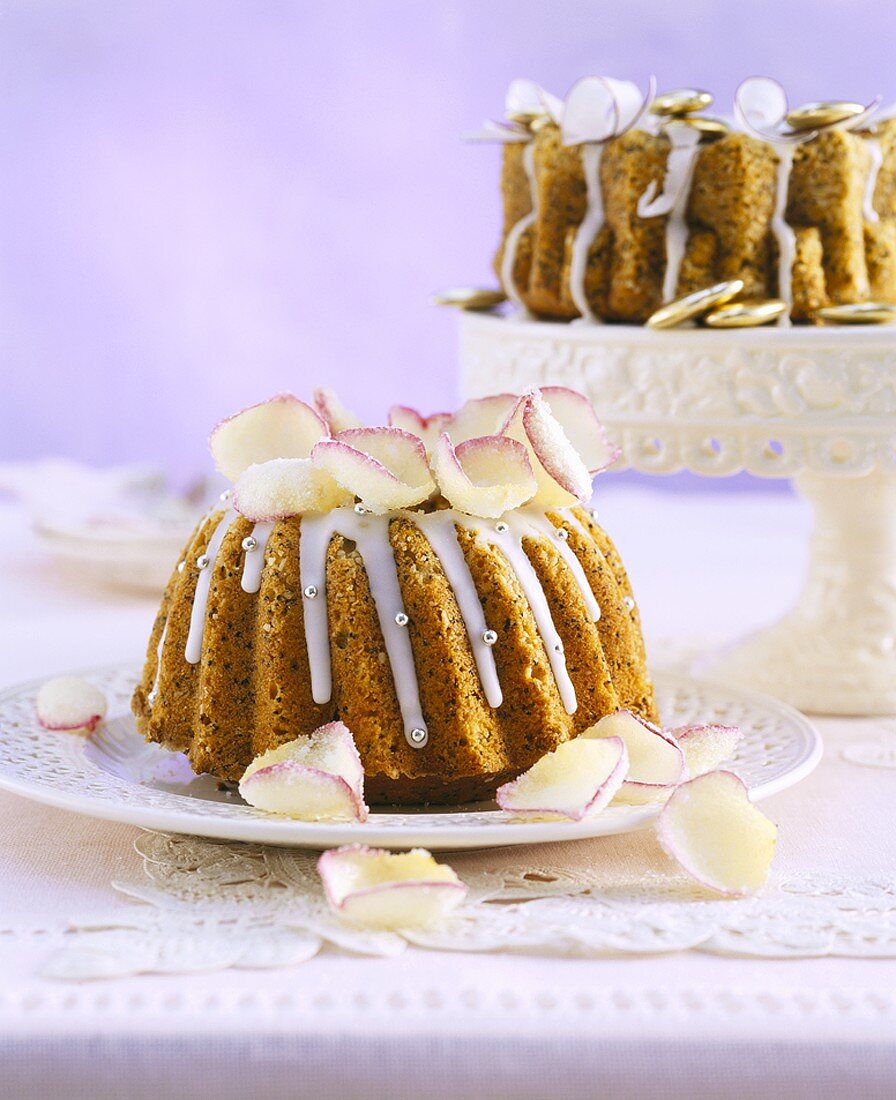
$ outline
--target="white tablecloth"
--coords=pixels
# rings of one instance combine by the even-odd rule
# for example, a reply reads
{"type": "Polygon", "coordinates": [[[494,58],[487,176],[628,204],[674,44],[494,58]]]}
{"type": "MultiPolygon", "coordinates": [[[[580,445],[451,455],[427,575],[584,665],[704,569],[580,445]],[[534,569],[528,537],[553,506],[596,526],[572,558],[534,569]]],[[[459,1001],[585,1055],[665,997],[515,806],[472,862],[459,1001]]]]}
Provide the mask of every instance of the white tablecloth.
{"type": "MultiPolygon", "coordinates": [[[[580,960],[409,951],[396,959],[358,958],[329,951],[296,968],[67,983],[39,976],[45,961],[65,939],[69,919],[116,906],[111,880],[140,880],[142,862],[132,847],[139,831],[54,810],[0,793],[0,1096],[81,1098],[183,1096],[443,1097],[680,1096],[744,1097],[892,1096],[896,1090],[896,960],[840,958],[743,960],[690,952],[659,957],[580,960]]],[[[616,537],[632,574],[653,653],[659,662],[673,650],[661,640],[731,638],[776,616],[796,593],[810,517],[790,495],[695,493],[608,486],[599,499],[601,518],[616,537]]],[[[17,508],[0,504],[0,686],[132,656],[138,662],[155,609],[153,601],[73,585],[51,568],[17,508]]],[[[892,736],[892,721],[821,720],[827,757],[809,779],[765,804],[781,827],[778,862],[786,871],[806,868],[863,877],[892,878],[896,869],[896,769],[849,766],[839,748],[858,734],[892,736]]],[[[604,844],[634,843],[632,837],[592,842],[598,860],[604,844]]]]}

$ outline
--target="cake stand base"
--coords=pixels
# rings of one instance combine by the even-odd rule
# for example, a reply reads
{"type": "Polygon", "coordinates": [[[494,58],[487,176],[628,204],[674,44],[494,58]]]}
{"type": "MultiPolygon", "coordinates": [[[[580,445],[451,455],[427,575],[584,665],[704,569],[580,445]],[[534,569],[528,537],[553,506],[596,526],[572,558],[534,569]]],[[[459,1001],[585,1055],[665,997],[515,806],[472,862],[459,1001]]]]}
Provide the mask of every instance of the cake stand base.
{"type": "Polygon", "coordinates": [[[461,373],[465,396],[477,396],[503,389],[519,391],[533,385],[567,385],[587,393],[623,454],[620,466],[658,475],[686,470],[705,476],[725,476],[744,470],[761,477],[790,478],[815,507],[808,573],[797,606],[775,625],[748,638],[699,670],[719,680],[762,690],[810,712],[860,715],[896,713],[896,334],[888,326],[744,329],[727,332],[692,329],[653,331],[635,326],[542,323],[512,316],[466,314],[461,325],[461,373]]]}
{"type": "Polygon", "coordinates": [[[807,575],[797,605],[778,622],[735,645],[720,657],[701,664],[700,671],[717,679],[768,692],[803,710],[829,714],[896,714],[896,475],[879,471],[862,477],[844,479],[805,474],[793,479],[797,488],[814,506],[814,524],[807,575]]]}

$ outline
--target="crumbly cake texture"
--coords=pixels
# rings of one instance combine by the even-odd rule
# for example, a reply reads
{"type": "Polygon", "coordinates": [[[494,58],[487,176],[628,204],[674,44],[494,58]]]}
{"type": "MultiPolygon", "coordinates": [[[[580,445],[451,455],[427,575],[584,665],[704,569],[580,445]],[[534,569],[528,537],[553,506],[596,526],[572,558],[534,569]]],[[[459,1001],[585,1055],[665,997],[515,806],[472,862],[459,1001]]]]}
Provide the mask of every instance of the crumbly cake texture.
{"type": "MultiPolygon", "coordinates": [[[[539,757],[621,706],[656,721],[655,695],[647,672],[639,619],[625,571],[612,542],[586,510],[573,511],[582,529],[569,524],[568,546],[578,558],[602,612],[597,623],[590,621],[579,586],[554,546],[546,537],[524,538],[523,547],[541,583],[562,642],[579,706],[571,716],[564,708],[533,613],[516,576],[499,550],[459,527],[458,538],[488,622],[499,631],[493,651],[505,702],[496,710],[487,704],[455,595],[424,533],[411,519],[394,517],[389,527],[429,739],[424,748],[412,748],[406,740],[392,674],[363,562],[352,541],[335,534],[327,552],[326,580],[333,683],[331,702],[314,704],[304,628],[299,556],[301,517],[277,521],[267,544],[260,591],[252,595],[241,589],[242,542],[253,525],[239,516],[231,523],[213,566],[201,660],[193,666],[184,658],[190,615],[199,572],[194,564],[224,513],[219,511],[201,521],[184,552],[185,569],[173,572],[151,635],[143,675],[132,700],[138,728],[148,739],[186,753],[195,770],[235,782],[256,755],[338,718],[351,729],[364,765],[366,798],[371,804],[462,803],[492,796],[497,786],[531,766],[539,757]]],[[[552,524],[562,525],[561,513],[549,513],[552,524]]]]}
{"type": "MultiPolygon", "coordinates": [[[[833,129],[794,149],[785,218],[796,234],[796,253],[792,267],[792,319],[808,322],[822,305],[873,300],[896,302],[896,118],[878,123],[875,132],[882,158],[872,199],[879,221],[866,220],[862,203],[872,163],[866,135],[833,129]]],[[[778,154],[774,146],[747,133],[735,132],[701,146],[697,154],[687,212],[687,242],[676,293],[689,293],[723,280],[744,279],[744,296],[773,297],[779,294],[777,244],[771,228],[776,199],[778,154]]],[[[600,319],[642,324],[662,302],[667,216],[640,218],[636,204],[652,181],[662,185],[670,146],[667,137],[633,129],[605,143],[600,164],[605,220],[589,247],[583,291],[591,308],[600,319]]],[[[586,188],[581,146],[564,146],[558,126],[548,122],[535,133],[535,186],[538,198],[536,217],[520,242],[514,264],[514,287],[528,310],[541,319],[568,320],[579,316],[570,291],[570,256],[577,229],[586,214],[586,188]]],[[[505,144],[502,177],[504,228],[496,262],[499,278],[506,239],[519,217],[531,211],[531,185],[523,167],[523,143],[505,144]]]]}

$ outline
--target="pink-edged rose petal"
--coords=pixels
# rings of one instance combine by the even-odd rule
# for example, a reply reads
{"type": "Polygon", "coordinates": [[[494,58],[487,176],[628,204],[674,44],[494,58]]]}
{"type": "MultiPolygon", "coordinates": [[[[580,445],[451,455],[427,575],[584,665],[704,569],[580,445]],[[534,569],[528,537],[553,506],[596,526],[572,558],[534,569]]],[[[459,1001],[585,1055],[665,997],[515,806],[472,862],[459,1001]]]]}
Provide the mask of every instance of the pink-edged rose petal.
{"type": "Polygon", "coordinates": [[[209,439],[210,449],[218,471],[235,482],[249,466],[280,458],[308,458],[315,443],[329,435],[327,424],[317,411],[305,402],[290,394],[280,394],[263,403],[249,407],[220,422],[213,430],[209,439]]]}
{"type": "Polygon", "coordinates": [[[240,793],[247,803],[257,808],[300,820],[343,820],[364,822],[368,812],[363,793],[364,775],[362,763],[350,731],[342,722],[332,722],[311,733],[268,751],[255,758],[246,770],[239,784],[240,793]]]}
{"type": "Polygon", "coordinates": [[[510,509],[520,507],[533,497],[537,487],[525,446],[502,435],[467,440],[455,448],[448,434],[443,432],[432,453],[433,470],[441,493],[455,509],[471,515],[487,518],[497,518],[510,509]]]}
{"type": "Polygon", "coordinates": [[[621,710],[603,718],[581,734],[582,738],[618,737],[624,741],[628,752],[629,768],[626,778],[615,798],[615,802],[627,804],[642,804],[667,798],[675,787],[687,777],[683,752],[671,737],[657,726],[627,710],[621,710]]]}
{"type": "Polygon", "coordinates": [[[659,815],[656,824],[657,837],[665,852],[700,884],[724,896],[739,897],[756,893],[766,882],[776,846],[777,828],[751,801],[748,789],[741,779],[732,772],[719,770],[707,773],[680,785],[671,796],[659,815]]]}
{"type": "Polygon", "coordinates": [[[445,919],[466,898],[466,887],[449,866],[437,863],[428,851],[419,848],[397,854],[360,845],[352,845],[324,852],[317,864],[329,905],[342,918],[356,925],[386,930],[427,926],[445,919]]]}
{"type": "Polygon", "coordinates": [[[394,427],[349,429],[317,444],[312,455],[312,462],[360,500],[363,505],[376,514],[412,507],[425,501],[436,488],[429,467],[424,446],[420,439],[408,432],[394,427]]]}
{"type": "Polygon", "coordinates": [[[506,419],[501,433],[524,444],[527,448],[538,488],[532,503],[544,509],[565,507],[590,500],[592,489],[591,476],[585,462],[575,449],[538,390],[532,390],[518,399],[516,406],[506,419]]]}
{"type": "Polygon", "coordinates": [[[36,699],[37,720],[43,728],[55,731],[92,731],[107,713],[107,701],[105,695],[91,683],[78,677],[64,676],[48,680],[41,686],[36,699]]]}
{"type": "Polygon", "coordinates": [[[447,424],[451,418],[451,414],[446,412],[438,412],[425,417],[412,407],[397,405],[391,408],[388,415],[388,422],[390,426],[399,428],[419,438],[424,444],[428,451],[432,448],[447,424]]]}
{"type": "Polygon", "coordinates": [[[332,389],[317,387],[313,392],[314,405],[319,415],[323,418],[332,434],[351,428],[363,426],[361,420],[352,412],[345,407],[332,389]]]}
{"type": "Polygon", "coordinates": [[[683,752],[688,773],[692,778],[716,769],[733,756],[742,738],[742,733],[738,727],[715,724],[682,726],[668,731],[669,735],[675,740],[683,752]]]}
{"type": "Polygon", "coordinates": [[[596,475],[611,466],[618,458],[621,452],[617,446],[608,441],[605,430],[588,398],[575,390],[560,386],[541,387],[541,395],[547,402],[552,416],[557,420],[570,443],[580,456],[592,475],[596,475]]]}
{"type": "Polygon", "coordinates": [[[491,436],[499,433],[519,401],[518,395],[507,393],[500,393],[466,401],[456,412],[446,419],[443,430],[448,431],[456,447],[464,442],[475,438],[491,436]]]}
{"type": "Polygon", "coordinates": [[[580,737],[564,743],[538,760],[530,769],[498,789],[496,799],[500,807],[518,817],[531,820],[566,819],[580,821],[594,816],[607,806],[622,785],[629,766],[628,755],[624,741],[618,737],[590,739],[580,737]]]}
{"type": "Polygon", "coordinates": [[[353,503],[353,496],[324,471],[315,467],[309,459],[273,459],[266,462],[252,465],[242,473],[235,485],[233,500],[234,509],[246,518],[256,522],[276,520],[299,514],[329,511],[353,503]]]}

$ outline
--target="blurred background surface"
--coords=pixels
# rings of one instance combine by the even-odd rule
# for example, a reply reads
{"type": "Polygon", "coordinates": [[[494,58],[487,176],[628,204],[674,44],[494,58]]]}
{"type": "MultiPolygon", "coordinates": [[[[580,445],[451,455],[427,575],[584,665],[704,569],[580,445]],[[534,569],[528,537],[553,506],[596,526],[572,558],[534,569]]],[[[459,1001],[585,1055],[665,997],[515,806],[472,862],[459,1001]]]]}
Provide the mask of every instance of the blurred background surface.
{"type": "Polygon", "coordinates": [[[380,417],[394,400],[432,410],[456,402],[456,316],[429,305],[430,291],[443,285],[493,282],[489,264],[499,226],[498,148],[463,144],[458,136],[501,112],[506,84],[515,76],[532,77],[559,94],[587,72],[645,81],[652,71],[664,87],[695,84],[712,90],[726,111],[741,77],[760,72],[781,78],[793,99],[893,97],[893,7],[889,0],[726,3],[698,0],[608,3],[579,0],[392,0],[303,3],[281,0],[6,0],[0,22],[0,372],[0,459],[60,454],[101,465],[151,459],[181,479],[207,468],[205,440],[210,424],[228,412],[281,389],[306,394],[314,384],[332,384],[363,417],[380,417]]]}

